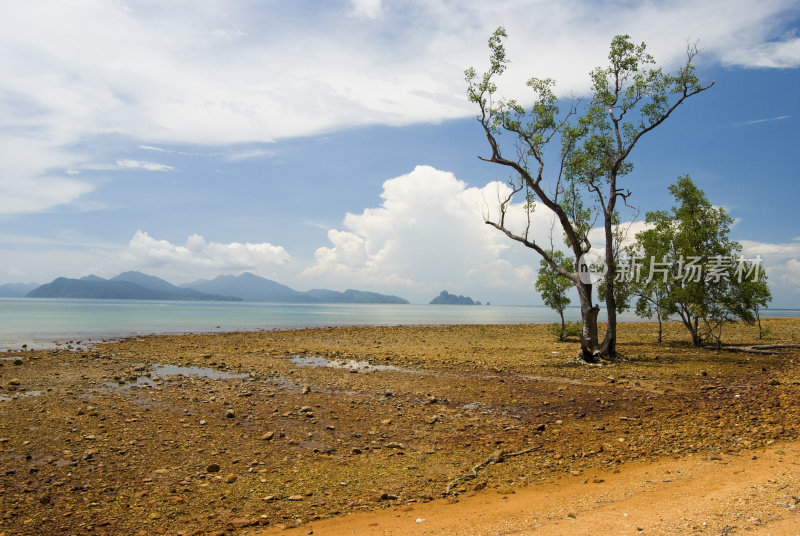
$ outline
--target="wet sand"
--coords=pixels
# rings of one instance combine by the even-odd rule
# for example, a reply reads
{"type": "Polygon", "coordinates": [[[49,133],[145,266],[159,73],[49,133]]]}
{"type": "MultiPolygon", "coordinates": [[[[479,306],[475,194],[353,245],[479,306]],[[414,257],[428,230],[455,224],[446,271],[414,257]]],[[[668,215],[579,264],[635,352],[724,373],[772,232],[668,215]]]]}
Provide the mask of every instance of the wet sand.
{"type": "MultiPolygon", "coordinates": [[[[619,349],[629,360],[601,367],[569,366],[577,342],[556,343],[543,326],[474,326],[345,328],[249,333],[143,337],[84,348],[77,340],[56,350],[8,352],[0,363],[0,534],[254,534],[288,530],[287,534],[547,534],[605,527],[600,533],[723,533],[778,528],[793,520],[797,498],[797,424],[800,411],[800,351],[769,355],[731,353],[691,348],[681,325],[668,324],[664,345],[655,345],[655,327],[650,324],[622,325],[619,349]],[[591,519],[613,519],[614,506],[635,504],[662,515],[598,526],[591,519]],[[498,451],[513,453],[528,449],[532,452],[482,467],[475,478],[459,480],[449,497],[442,496],[447,484],[498,451]],[[731,486],[714,505],[700,506],[713,473],[724,474],[731,486]],[[752,493],[764,499],[737,503],[741,516],[723,505],[752,493]],[[685,513],[707,512],[695,525],[683,525],[685,513]],[[389,522],[414,518],[413,532],[389,522]],[[483,525],[466,514],[484,512],[483,525]],[[352,532],[334,532],[335,522],[352,532]],[[670,496],[677,487],[683,502],[670,496]]],[[[769,342],[796,342],[800,329],[798,319],[769,319],[769,342]]],[[[729,328],[735,342],[758,343],[753,327],[729,328]]]]}

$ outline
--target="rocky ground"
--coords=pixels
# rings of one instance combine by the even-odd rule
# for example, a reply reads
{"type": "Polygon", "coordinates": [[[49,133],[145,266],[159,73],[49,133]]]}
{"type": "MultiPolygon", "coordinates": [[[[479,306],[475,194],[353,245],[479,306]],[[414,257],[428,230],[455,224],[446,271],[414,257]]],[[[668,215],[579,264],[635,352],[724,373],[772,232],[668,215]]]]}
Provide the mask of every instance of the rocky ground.
{"type": "MultiPolygon", "coordinates": [[[[7,352],[0,361],[0,534],[254,534],[354,512],[413,506],[441,498],[448,484],[494,454],[532,451],[481,467],[476,478],[457,480],[450,498],[511,492],[525,485],[568,477],[592,482],[593,475],[680,456],[696,456],[708,461],[794,444],[800,431],[800,350],[790,350],[772,355],[733,353],[691,348],[682,325],[668,324],[663,345],[656,344],[654,324],[621,325],[619,350],[628,360],[600,367],[569,365],[577,342],[556,343],[544,326],[478,326],[347,328],[224,334],[143,337],[85,347],[77,340],[53,350],[7,352]]],[[[797,343],[800,319],[769,319],[766,343],[797,343]]],[[[729,327],[730,342],[759,343],[755,328],[729,327]]]]}

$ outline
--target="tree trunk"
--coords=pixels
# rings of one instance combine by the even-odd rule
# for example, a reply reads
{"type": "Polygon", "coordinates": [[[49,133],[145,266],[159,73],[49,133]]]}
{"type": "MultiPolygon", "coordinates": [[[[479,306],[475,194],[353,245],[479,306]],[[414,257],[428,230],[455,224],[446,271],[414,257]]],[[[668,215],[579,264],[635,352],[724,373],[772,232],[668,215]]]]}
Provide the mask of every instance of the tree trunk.
{"type": "Polygon", "coordinates": [[[559,341],[564,341],[565,337],[565,322],[564,317],[563,310],[562,308],[559,312],[561,320],[561,330],[560,332],[559,341]]]}
{"type": "Polygon", "coordinates": [[[617,325],[616,314],[616,300],[614,294],[614,272],[609,263],[607,255],[606,263],[609,268],[606,274],[605,289],[605,300],[607,312],[607,327],[604,339],[599,349],[601,357],[610,359],[616,357],[616,329],[617,325]]]}
{"type": "Polygon", "coordinates": [[[658,344],[662,344],[662,322],[661,313],[659,309],[657,309],[658,329],[658,344]]]}
{"type": "Polygon", "coordinates": [[[597,361],[599,356],[597,318],[599,311],[599,305],[592,305],[592,284],[579,283],[577,287],[580,300],[581,310],[581,351],[579,355],[586,362],[593,363],[597,361]]]}
{"type": "Polygon", "coordinates": [[[754,309],[755,315],[757,320],[759,333],[759,340],[763,339],[763,332],[761,323],[759,307],[757,305],[754,309]]]}
{"type": "Polygon", "coordinates": [[[690,329],[692,337],[693,346],[698,347],[702,345],[702,341],[699,332],[699,318],[695,316],[693,323],[690,324],[690,329]]]}

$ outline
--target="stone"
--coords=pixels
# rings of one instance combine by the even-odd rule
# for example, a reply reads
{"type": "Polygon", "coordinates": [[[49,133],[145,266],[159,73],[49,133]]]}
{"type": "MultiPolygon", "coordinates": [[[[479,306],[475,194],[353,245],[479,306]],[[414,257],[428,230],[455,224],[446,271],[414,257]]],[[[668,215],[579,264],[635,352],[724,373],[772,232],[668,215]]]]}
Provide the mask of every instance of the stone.
{"type": "Polygon", "coordinates": [[[263,440],[267,440],[266,441],[272,440],[275,434],[274,431],[270,431],[265,433],[261,436],[262,441],[263,440]]]}
{"type": "Polygon", "coordinates": [[[234,483],[238,478],[236,474],[230,473],[232,474],[228,474],[225,479],[225,482],[229,484],[234,483]]]}
{"type": "Polygon", "coordinates": [[[206,471],[210,473],[215,473],[220,471],[220,465],[215,463],[211,463],[206,467],[206,471]]]}
{"type": "Polygon", "coordinates": [[[228,418],[234,418],[235,416],[235,411],[233,410],[234,409],[228,408],[225,413],[225,417],[228,418]]]}
{"type": "Polygon", "coordinates": [[[230,521],[229,524],[235,528],[242,528],[247,527],[254,524],[251,520],[246,518],[237,518],[230,521]]]}
{"type": "Polygon", "coordinates": [[[305,394],[309,394],[311,392],[311,388],[307,385],[306,385],[302,387],[301,393],[305,395],[305,394]]]}
{"type": "Polygon", "coordinates": [[[14,378],[10,380],[9,379],[8,384],[10,386],[17,386],[21,385],[21,380],[17,378],[14,378]]]}
{"type": "Polygon", "coordinates": [[[287,497],[287,500],[292,501],[300,501],[304,498],[303,497],[302,495],[292,495],[287,497]]]}

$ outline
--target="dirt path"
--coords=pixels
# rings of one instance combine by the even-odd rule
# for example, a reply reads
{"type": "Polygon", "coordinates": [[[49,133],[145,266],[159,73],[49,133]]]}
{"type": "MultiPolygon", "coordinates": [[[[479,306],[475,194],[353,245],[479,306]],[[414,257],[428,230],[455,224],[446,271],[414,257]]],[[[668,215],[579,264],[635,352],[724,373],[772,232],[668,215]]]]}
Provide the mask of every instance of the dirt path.
{"type": "Polygon", "coordinates": [[[726,535],[743,534],[766,535],[800,535],[800,442],[778,444],[740,456],[693,456],[625,466],[617,472],[593,472],[568,476],[552,483],[519,488],[507,494],[492,492],[463,496],[456,503],[444,499],[425,504],[400,507],[320,521],[289,530],[276,527],[258,534],[341,536],[402,536],[574,535],[638,535],[726,535]]]}

